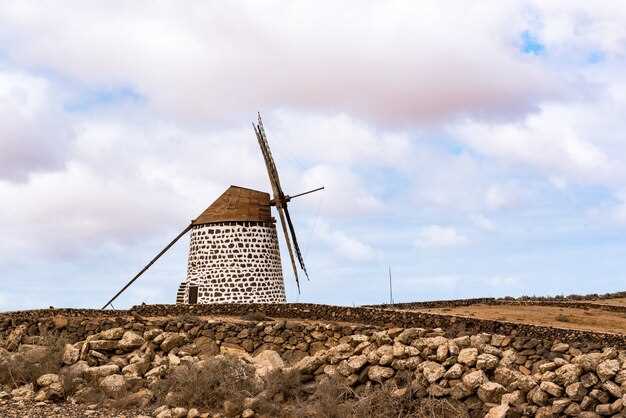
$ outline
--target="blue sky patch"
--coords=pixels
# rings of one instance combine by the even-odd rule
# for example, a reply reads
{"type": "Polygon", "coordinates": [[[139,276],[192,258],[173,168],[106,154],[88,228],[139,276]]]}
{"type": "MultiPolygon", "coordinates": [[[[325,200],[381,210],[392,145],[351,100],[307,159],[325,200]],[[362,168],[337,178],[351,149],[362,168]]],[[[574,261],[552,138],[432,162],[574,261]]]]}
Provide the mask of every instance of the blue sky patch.
{"type": "Polygon", "coordinates": [[[545,51],[545,47],[537,38],[537,37],[528,31],[524,31],[521,36],[521,47],[520,49],[523,53],[537,55],[541,54],[545,51]]]}

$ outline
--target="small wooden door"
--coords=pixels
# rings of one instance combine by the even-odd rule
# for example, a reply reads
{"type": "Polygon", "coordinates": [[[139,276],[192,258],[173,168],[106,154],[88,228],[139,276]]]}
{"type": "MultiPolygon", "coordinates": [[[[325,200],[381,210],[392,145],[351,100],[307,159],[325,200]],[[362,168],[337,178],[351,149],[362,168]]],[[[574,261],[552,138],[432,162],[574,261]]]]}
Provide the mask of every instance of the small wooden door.
{"type": "Polygon", "coordinates": [[[189,299],[188,297],[189,303],[190,304],[197,304],[198,298],[198,286],[189,286],[189,291],[188,289],[189,295],[189,299]]]}

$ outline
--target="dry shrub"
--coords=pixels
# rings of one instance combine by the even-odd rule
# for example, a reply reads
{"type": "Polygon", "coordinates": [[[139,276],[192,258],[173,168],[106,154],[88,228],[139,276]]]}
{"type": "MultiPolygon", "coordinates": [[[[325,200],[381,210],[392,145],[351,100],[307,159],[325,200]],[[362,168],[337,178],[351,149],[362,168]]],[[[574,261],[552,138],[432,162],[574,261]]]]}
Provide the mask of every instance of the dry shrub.
{"type": "Polygon", "coordinates": [[[562,322],[572,322],[572,319],[566,315],[562,314],[559,314],[556,319],[557,321],[562,322]]]}
{"type": "Polygon", "coordinates": [[[202,407],[217,408],[221,406],[226,399],[241,405],[245,397],[253,396],[260,391],[260,383],[255,377],[255,371],[253,367],[236,359],[222,356],[217,356],[193,365],[184,364],[177,367],[162,381],[157,389],[157,393],[160,403],[165,404],[168,393],[172,393],[177,405],[185,405],[191,407],[202,407]]]}
{"type": "Polygon", "coordinates": [[[53,337],[46,337],[43,341],[42,345],[48,349],[44,357],[36,362],[26,361],[28,354],[20,353],[0,353],[0,384],[8,385],[15,387],[34,382],[42,375],[51,373],[58,374],[62,365],[62,359],[66,342],[63,338],[53,337]]]}

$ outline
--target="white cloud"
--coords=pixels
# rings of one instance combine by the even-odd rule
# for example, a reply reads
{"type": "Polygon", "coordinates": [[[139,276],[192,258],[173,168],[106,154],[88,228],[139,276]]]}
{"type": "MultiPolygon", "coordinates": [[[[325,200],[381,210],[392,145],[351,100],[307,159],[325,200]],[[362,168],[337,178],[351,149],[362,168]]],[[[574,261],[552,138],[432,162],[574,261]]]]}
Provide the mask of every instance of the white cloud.
{"type": "Polygon", "coordinates": [[[334,254],[352,261],[365,261],[370,260],[377,255],[374,248],[368,244],[361,241],[355,237],[335,228],[323,221],[316,224],[315,234],[317,238],[325,242],[332,249],[334,254]]]}
{"type": "Polygon", "coordinates": [[[0,114],[2,118],[0,125],[0,180],[24,181],[31,173],[58,169],[62,167],[68,156],[68,150],[72,135],[62,111],[58,94],[53,91],[53,87],[44,78],[31,76],[19,72],[0,69],[0,114]]]}
{"type": "Polygon", "coordinates": [[[415,245],[420,248],[437,248],[461,246],[469,243],[469,239],[458,232],[455,228],[450,226],[431,225],[421,229],[418,233],[418,237],[415,241],[415,245]]]}
{"type": "Polygon", "coordinates": [[[525,5],[518,1],[506,4],[496,1],[444,8],[439,1],[421,1],[418,8],[410,1],[372,3],[365,6],[358,0],[325,7],[315,2],[294,3],[238,1],[221,4],[174,4],[146,2],[93,4],[77,1],[64,3],[64,7],[25,1],[5,5],[0,12],[0,25],[8,56],[21,66],[40,66],[92,85],[130,85],[149,98],[149,104],[160,111],[187,120],[238,120],[242,114],[285,107],[313,111],[347,112],[360,117],[390,123],[412,124],[417,120],[439,120],[446,115],[469,112],[505,114],[530,109],[539,98],[558,92],[559,79],[519,54],[516,48],[521,32],[527,28],[525,5]]]}

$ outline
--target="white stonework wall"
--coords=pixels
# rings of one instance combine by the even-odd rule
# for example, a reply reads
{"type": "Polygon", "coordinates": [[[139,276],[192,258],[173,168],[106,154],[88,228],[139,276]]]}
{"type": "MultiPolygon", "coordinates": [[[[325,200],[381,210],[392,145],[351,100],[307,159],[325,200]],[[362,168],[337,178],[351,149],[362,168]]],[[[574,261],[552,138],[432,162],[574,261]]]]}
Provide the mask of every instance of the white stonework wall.
{"type": "Polygon", "coordinates": [[[198,303],[204,304],[215,303],[282,303],[286,301],[280,256],[276,232],[275,223],[240,221],[236,222],[224,222],[195,226],[191,231],[191,236],[187,276],[183,302],[189,303],[189,286],[198,286],[198,303]]]}

